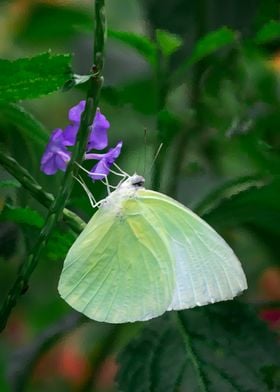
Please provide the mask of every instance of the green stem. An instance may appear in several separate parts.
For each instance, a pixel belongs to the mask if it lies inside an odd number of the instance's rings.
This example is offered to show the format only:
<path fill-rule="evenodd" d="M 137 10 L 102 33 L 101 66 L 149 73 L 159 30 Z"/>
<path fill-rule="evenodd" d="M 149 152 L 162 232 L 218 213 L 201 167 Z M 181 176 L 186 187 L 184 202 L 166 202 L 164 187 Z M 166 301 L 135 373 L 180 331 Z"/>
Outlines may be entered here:
<path fill-rule="evenodd" d="M 178 184 L 180 176 L 182 165 L 185 155 L 187 147 L 188 130 L 187 126 L 180 131 L 176 138 L 174 142 L 174 152 L 171 162 L 171 166 L 169 179 L 166 190 L 168 195 L 172 197 L 176 197 Z"/>
<path fill-rule="evenodd" d="M 169 63 L 167 58 L 161 53 L 160 48 L 158 48 L 156 72 L 155 79 L 156 83 L 157 97 L 157 121 L 156 125 L 157 129 L 157 135 L 155 147 L 154 152 L 155 157 L 161 144 L 163 144 L 161 150 L 154 163 L 152 175 L 152 189 L 157 191 L 160 189 L 163 169 L 164 168 L 165 158 L 167 151 L 167 146 L 164 139 L 165 130 L 164 129 L 164 125 L 161 120 L 161 113 L 164 108 L 165 109 L 169 86 L 168 83 L 168 75 Z"/>
<path fill-rule="evenodd" d="M 0 331 L 4 330 L 11 312 L 17 301 L 20 296 L 25 293 L 28 288 L 28 282 L 39 261 L 40 255 L 48 240 L 52 231 L 60 217 L 65 206 L 70 196 L 73 185 L 73 179 L 77 174 L 79 169 L 78 165 L 82 162 L 86 147 L 92 123 L 96 113 L 103 80 L 101 75 L 103 64 L 104 48 L 106 32 L 105 7 L 105 0 L 95 0 L 95 20 L 94 43 L 94 59 L 93 74 L 89 84 L 84 113 L 83 112 L 75 146 L 73 150 L 71 158 L 64 176 L 62 182 L 58 195 L 51 205 L 44 226 L 41 231 L 38 239 L 30 255 L 19 269 L 17 277 L 4 302 L 0 311 Z"/>
<path fill-rule="evenodd" d="M 19 181 L 24 188 L 29 191 L 32 196 L 39 202 L 47 208 L 50 207 L 54 200 L 54 196 L 50 193 L 45 192 L 39 183 L 30 175 L 28 171 L 21 166 L 15 159 L 9 156 L 0 150 L 0 163 L 4 168 L 8 172 Z M 62 212 L 64 220 L 72 230 L 78 234 L 82 231 L 85 226 L 85 222 L 81 218 L 71 211 L 66 208 L 64 208 Z"/>
<path fill-rule="evenodd" d="M 176 197 L 179 179 L 181 174 L 182 168 L 189 143 L 191 137 L 197 137 L 201 132 L 203 128 L 203 123 L 201 120 L 202 117 L 197 113 L 196 115 L 195 124 L 192 126 L 185 125 L 181 130 L 174 141 L 174 155 L 171 159 L 171 167 L 169 179 L 167 186 L 167 192 L 171 197 Z M 201 60 L 193 67 L 191 94 L 191 105 L 198 113 L 199 108 L 200 94 L 200 80 L 205 68 L 205 63 Z M 198 0 L 196 3 L 196 18 L 197 22 L 196 27 L 196 39 L 198 39 L 206 33 L 206 21 L 205 8 L 206 10 L 205 0 Z"/>
<path fill-rule="evenodd" d="M 173 312 L 174 314 L 176 323 L 179 331 L 182 337 L 185 347 L 186 353 L 189 358 L 197 377 L 197 381 L 199 388 L 200 392 L 208 392 L 207 381 L 200 367 L 199 359 L 198 359 L 194 350 L 192 346 L 191 338 L 188 333 L 185 322 L 182 317 L 181 312 Z"/>

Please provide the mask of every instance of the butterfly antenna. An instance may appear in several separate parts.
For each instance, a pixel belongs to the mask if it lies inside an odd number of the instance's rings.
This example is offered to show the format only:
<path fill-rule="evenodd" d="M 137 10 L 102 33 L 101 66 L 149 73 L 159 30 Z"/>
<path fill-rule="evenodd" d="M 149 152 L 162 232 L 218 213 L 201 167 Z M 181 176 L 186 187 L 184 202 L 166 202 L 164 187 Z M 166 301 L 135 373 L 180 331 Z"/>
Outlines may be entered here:
<path fill-rule="evenodd" d="M 151 171 L 154 165 L 156 160 L 158 157 L 163 146 L 163 144 L 162 142 L 159 146 L 159 147 L 155 155 L 151 164 L 151 166 L 150 171 Z"/>
<path fill-rule="evenodd" d="M 144 128 L 144 161 L 143 174 L 145 178 L 146 175 L 146 169 L 147 153 L 147 128 Z"/>
<path fill-rule="evenodd" d="M 100 203 L 99 201 L 98 203 L 88 188 L 83 180 L 80 176 L 78 177 L 72 176 L 75 178 L 85 191 L 87 195 L 89 200 L 92 207 L 92 208 L 96 208 Z"/>

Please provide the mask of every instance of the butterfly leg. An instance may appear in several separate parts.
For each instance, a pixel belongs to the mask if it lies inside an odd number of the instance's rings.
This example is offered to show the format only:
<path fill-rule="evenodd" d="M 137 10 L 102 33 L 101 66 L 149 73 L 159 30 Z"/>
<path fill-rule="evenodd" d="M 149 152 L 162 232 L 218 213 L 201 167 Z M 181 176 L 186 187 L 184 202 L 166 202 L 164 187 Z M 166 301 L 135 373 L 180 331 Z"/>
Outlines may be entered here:
<path fill-rule="evenodd" d="M 93 208 L 97 207 L 100 203 L 99 201 L 98 203 L 88 188 L 83 180 L 80 176 L 78 177 L 73 176 L 79 183 L 85 191 L 89 199 L 90 203 Z"/>

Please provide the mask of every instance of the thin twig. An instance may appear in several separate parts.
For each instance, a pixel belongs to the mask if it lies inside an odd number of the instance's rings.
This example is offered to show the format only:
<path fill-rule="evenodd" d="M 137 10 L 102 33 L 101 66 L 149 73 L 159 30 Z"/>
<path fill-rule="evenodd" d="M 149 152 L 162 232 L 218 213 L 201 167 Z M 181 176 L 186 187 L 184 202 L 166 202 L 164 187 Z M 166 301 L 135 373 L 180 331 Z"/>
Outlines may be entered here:
<path fill-rule="evenodd" d="M 54 196 L 50 193 L 45 192 L 40 184 L 30 175 L 28 171 L 24 168 L 13 158 L 9 156 L 0 150 L 0 163 L 4 168 L 8 172 L 19 181 L 24 188 L 29 191 L 32 196 L 39 202 L 47 208 L 49 208 L 54 200 Z M 64 207 L 63 212 L 63 218 L 70 228 L 77 233 L 81 232 L 85 226 L 85 222 L 78 216 L 73 212 Z"/>
<path fill-rule="evenodd" d="M 44 226 L 41 231 L 38 239 L 30 255 L 24 262 L 19 269 L 17 277 L 4 302 L 0 311 L 0 331 L 4 330 L 11 312 L 17 301 L 20 296 L 25 293 L 28 288 L 28 282 L 39 261 L 40 255 L 48 240 L 52 231 L 60 217 L 72 191 L 73 183 L 73 179 L 77 174 L 79 169 L 76 163 L 80 164 L 83 159 L 92 123 L 96 113 L 103 80 L 101 74 L 103 66 L 104 47 L 106 32 L 105 9 L 105 0 L 95 0 L 95 19 L 93 69 L 93 73 L 89 83 L 85 109 L 82 115 L 76 143 L 73 150 L 71 158 L 64 176 L 62 182 L 58 195 L 51 205 Z"/>

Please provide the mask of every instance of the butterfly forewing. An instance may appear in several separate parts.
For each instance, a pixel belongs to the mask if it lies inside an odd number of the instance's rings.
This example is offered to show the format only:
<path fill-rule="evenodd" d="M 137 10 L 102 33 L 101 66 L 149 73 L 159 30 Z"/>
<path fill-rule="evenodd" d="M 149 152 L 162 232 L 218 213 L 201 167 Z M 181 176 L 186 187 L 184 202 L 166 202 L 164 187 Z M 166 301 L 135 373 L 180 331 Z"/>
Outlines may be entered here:
<path fill-rule="evenodd" d="M 118 211 L 108 206 L 100 209 L 93 217 L 73 245 L 68 254 L 65 261 L 59 284 L 59 291 L 62 297 L 74 308 L 95 320 L 116 323 L 150 319 L 163 313 L 171 302 L 175 284 L 174 275 L 169 248 L 159 227 L 143 213 L 141 203 L 136 199 L 125 199 Z M 159 229 L 155 229 L 156 225 Z"/>
<path fill-rule="evenodd" d="M 165 233 L 169 245 L 169 249 L 174 259 L 173 265 L 176 283 L 172 300 L 167 310 L 189 308 L 234 298 L 239 293 L 247 288 L 246 278 L 239 261 L 232 250 L 217 232 L 213 230 L 210 226 L 190 210 L 174 200 L 162 194 L 153 191 L 145 190 L 141 190 L 137 193 L 139 199 L 146 209 L 150 210 L 156 220 L 160 222 L 160 226 Z"/>

